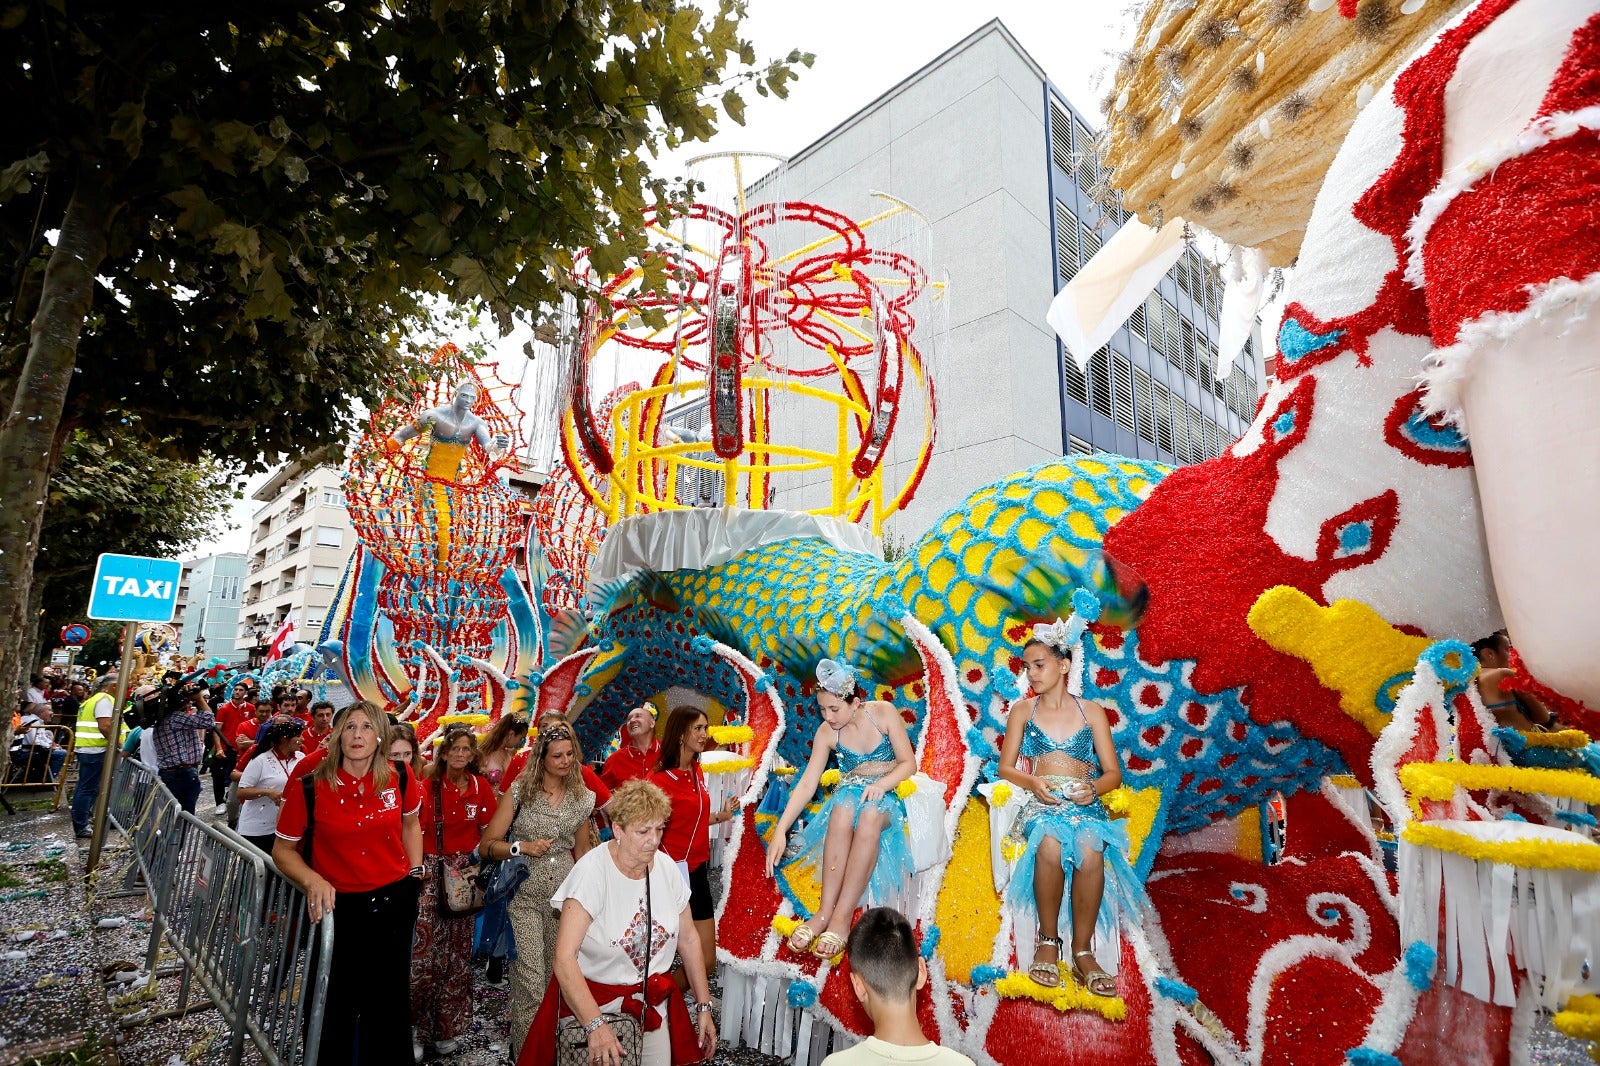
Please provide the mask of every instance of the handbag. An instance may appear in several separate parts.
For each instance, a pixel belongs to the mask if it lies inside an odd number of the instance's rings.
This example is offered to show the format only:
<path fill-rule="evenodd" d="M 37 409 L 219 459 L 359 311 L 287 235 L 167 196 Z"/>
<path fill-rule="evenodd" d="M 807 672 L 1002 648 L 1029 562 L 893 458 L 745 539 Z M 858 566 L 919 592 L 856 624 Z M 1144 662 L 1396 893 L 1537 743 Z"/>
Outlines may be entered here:
<path fill-rule="evenodd" d="M 616 1035 L 623 1051 L 621 1066 L 643 1066 L 644 1012 L 650 1010 L 647 992 L 650 947 L 653 940 L 653 920 L 650 883 L 654 862 L 645 874 L 645 899 L 646 921 L 644 926 L 646 941 L 640 969 L 640 994 L 642 1007 L 639 1018 L 620 1011 L 602 1012 L 600 1016 Z M 588 1036 L 577 1016 L 569 1016 L 560 1022 L 557 1033 L 556 1066 L 589 1066 Z"/>
<path fill-rule="evenodd" d="M 485 888 L 478 878 L 477 865 L 457 868 L 447 863 L 445 854 L 442 803 L 442 791 L 444 780 L 442 774 L 435 781 L 433 792 L 435 833 L 438 857 L 438 907 L 442 918 L 460 918 L 474 915 L 485 906 Z"/>

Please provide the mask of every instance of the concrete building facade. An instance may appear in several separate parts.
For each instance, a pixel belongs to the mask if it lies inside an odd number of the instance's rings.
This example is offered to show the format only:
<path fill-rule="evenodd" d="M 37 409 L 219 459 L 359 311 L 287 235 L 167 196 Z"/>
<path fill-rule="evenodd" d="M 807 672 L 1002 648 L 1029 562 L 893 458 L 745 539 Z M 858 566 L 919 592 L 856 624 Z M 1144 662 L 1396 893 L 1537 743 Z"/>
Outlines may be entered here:
<path fill-rule="evenodd" d="M 314 642 L 323 624 L 349 556 L 357 542 L 345 505 L 339 468 L 311 459 L 280 466 L 252 497 L 262 504 L 253 516 L 243 599 L 232 646 L 236 655 L 252 652 L 273 637 L 286 618 L 293 615 L 299 641 Z"/>
<path fill-rule="evenodd" d="M 1218 454 L 1246 429 L 1265 375 L 1258 336 L 1233 376 L 1219 384 L 1213 372 L 1222 288 L 1215 266 L 1191 247 L 1148 302 L 1080 374 L 1045 321 L 1052 298 L 1127 217 L 1117 208 L 1105 213 L 1087 194 L 1099 177 L 1089 143 L 1093 126 L 1072 108 L 1006 28 L 993 20 L 790 158 L 781 180 L 785 199 L 814 201 L 862 220 L 882 210 L 881 190 L 913 205 L 931 227 L 933 264 L 948 271 L 942 313 L 948 325 L 937 361 L 938 439 L 932 459 L 913 503 L 888 524 L 897 537 L 916 537 L 973 490 L 1010 473 L 1072 451 L 1109 451 L 1182 465 Z M 903 441 L 888 451 L 888 481 L 899 484 L 909 475 L 916 449 Z M 781 493 L 774 506 L 799 509 L 823 504 L 823 485 Z"/>
<path fill-rule="evenodd" d="M 185 658 L 202 653 L 230 658 L 236 654 L 236 640 L 247 562 L 244 553 L 229 552 L 184 561 L 173 624 L 179 632 L 179 654 Z"/>

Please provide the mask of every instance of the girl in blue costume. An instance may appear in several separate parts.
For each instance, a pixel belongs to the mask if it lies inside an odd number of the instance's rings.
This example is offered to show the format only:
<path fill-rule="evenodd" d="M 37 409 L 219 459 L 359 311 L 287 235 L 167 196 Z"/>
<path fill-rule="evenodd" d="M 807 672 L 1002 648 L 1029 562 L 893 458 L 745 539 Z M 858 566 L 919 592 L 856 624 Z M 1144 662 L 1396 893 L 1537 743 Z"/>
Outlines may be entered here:
<path fill-rule="evenodd" d="M 1084 626 L 1076 615 L 1072 621 L 1035 626 L 1022 656 L 1034 696 L 1017 702 L 1010 713 L 1000 756 L 1000 778 L 1032 793 L 1006 839 L 1024 849 L 1012 872 L 1006 896 L 1014 907 L 1037 914 L 1038 938 L 1029 976 L 1045 988 L 1059 986 L 1062 940 L 1058 932 L 1061 904 L 1068 901 L 1071 930 L 1071 969 L 1075 978 L 1095 995 L 1116 995 L 1116 980 L 1102 969 L 1090 948 L 1098 924 L 1104 944 L 1113 932 L 1117 911 L 1137 915 L 1143 899 L 1143 889 L 1128 863 L 1129 840 L 1123 823 L 1111 820 L 1099 797 L 1121 785 L 1121 767 L 1103 707 L 1068 693 L 1066 683 L 1072 652 Z M 1031 773 L 1018 769 L 1019 754 L 1031 760 Z"/>
<path fill-rule="evenodd" d="M 855 910 L 867 888 L 877 903 L 894 897 L 913 873 L 904 805 L 895 788 L 915 773 L 915 755 L 898 711 L 888 702 L 870 701 L 851 667 L 825 658 L 817 667 L 817 699 L 823 722 L 817 729 L 808 763 L 775 825 L 768 846 L 768 874 L 777 877 L 792 901 L 798 899 L 788 882 L 810 877 L 822 883 L 818 910 L 796 928 L 788 940 L 792 950 L 830 958 L 843 951 Z M 788 830 L 814 795 L 831 757 L 836 756 L 840 779 L 832 793 L 801 831 L 796 855 L 785 862 Z"/>

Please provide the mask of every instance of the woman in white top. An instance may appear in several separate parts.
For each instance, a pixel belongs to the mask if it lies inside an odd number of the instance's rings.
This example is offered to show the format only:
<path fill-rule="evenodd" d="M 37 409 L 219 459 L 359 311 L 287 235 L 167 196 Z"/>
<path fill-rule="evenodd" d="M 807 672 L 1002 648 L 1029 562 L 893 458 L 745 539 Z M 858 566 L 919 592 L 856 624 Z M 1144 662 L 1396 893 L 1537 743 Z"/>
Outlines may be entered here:
<path fill-rule="evenodd" d="M 603 1015 L 623 1010 L 626 1002 L 637 1004 L 643 967 L 649 967 L 641 1062 L 676 1066 L 707 1061 L 716 1053 L 717 1035 L 711 1012 L 708 981 L 698 935 L 689 907 L 689 887 L 674 861 L 658 848 L 671 807 L 666 795 L 654 784 L 635 779 L 616 790 L 607 809 L 614 826 L 614 839 L 580 857 L 550 901 L 561 913 L 554 960 L 555 975 L 521 1049 L 517 1066 L 549 1066 L 554 1063 L 560 1017 L 575 1016 L 586 1036 L 590 1064 L 614 1066 L 622 1061 L 623 1045 Z M 675 955 L 682 958 L 695 1004 L 692 1019 L 671 973 Z"/>
<path fill-rule="evenodd" d="M 284 800 L 284 792 L 295 766 L 303 757 L 301 746 L 304 723 L 295 718 L 279 716 L 270 720 L 260 741 L 248 754 L 238 784 L 239 813 L 238 833 L 270 855 L 273 849 L 279 812 Z"/>

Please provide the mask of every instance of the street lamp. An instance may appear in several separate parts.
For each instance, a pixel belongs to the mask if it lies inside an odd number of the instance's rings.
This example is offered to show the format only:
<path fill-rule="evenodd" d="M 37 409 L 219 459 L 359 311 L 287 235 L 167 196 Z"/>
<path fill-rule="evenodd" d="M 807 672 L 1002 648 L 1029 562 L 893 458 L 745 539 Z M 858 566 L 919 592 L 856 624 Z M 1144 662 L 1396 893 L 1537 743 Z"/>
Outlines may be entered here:
<path fill-rule="evenodd" d="M 195 645 L 195 654 L 198 658 L 204 655 L 206 644 L 206 638 L 202 635 L 196 638 Z"/>

